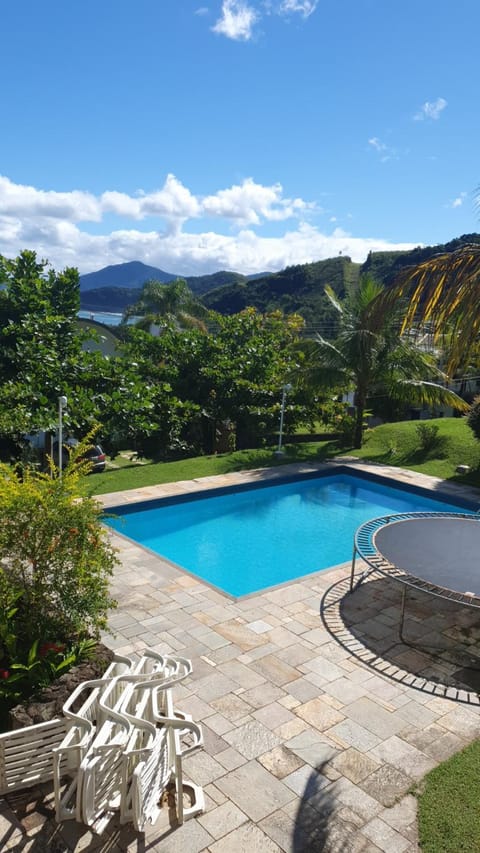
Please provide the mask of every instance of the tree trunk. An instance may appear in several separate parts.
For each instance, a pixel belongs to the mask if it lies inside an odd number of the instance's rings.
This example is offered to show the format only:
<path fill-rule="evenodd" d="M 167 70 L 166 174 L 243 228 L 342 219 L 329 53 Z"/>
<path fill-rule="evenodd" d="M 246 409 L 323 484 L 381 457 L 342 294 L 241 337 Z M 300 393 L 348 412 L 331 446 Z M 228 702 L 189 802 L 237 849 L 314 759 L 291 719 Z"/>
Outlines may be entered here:
<path fill-rule="evenodd" d="M 353 445 L 354 449 L 359 449 L 362 447 L 363 437 L 363 421 L 365 404 L 363 400 L 357 399 L 356 402 L 355 425 L 354 434 L 354 441 Z"/>

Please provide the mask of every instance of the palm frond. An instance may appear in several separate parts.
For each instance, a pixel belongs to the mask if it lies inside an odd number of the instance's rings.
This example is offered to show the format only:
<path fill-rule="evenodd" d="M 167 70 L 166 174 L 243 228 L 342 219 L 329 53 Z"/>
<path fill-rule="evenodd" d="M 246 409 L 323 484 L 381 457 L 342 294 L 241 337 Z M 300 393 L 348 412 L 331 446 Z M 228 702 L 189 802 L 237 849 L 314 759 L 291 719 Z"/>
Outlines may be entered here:
<path fill-rule="evenodd" d="M 452 333 L 452 342 L 447 369 L 449 373 L 461 362 L 480 332 L 480 312 L 478 308 L 480 301 L 480 244 L 470 244 L 450 253 L 446 253 L 435 256 L 413 268 L 408 268 L 399 275 L 392 287 L 385 291 L 379 301 L 386 306 L 393 306 L 398 299 L 409 297 L 409 303 L 403 323 L 402 332 L 418 323 L 430 323 L 436 340 L 449 322 Z"/>

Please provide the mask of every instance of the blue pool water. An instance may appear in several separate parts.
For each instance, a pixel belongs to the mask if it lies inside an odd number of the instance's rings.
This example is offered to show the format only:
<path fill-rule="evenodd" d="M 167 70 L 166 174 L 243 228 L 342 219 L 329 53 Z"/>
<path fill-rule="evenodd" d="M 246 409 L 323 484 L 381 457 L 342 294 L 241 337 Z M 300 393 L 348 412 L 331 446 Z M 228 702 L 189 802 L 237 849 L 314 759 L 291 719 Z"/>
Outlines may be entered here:
<path fill-rule="evenodd" d="M 145 546 L 235 597 L 257 591 L 351 560 L 354 532 L 365 521 L 389 513 L 424 510 L 465 511 L 466 507 L 432 499 L 417 491 L 391 487 L 380 481 L 347 474 L 332 474 L 275 485 L 245 488 L 241 490 L 221 490 L 213 495 L 170 499 L 116 508 L 117 517 L 108 519 L 107 524 L 140 544 Z"/>

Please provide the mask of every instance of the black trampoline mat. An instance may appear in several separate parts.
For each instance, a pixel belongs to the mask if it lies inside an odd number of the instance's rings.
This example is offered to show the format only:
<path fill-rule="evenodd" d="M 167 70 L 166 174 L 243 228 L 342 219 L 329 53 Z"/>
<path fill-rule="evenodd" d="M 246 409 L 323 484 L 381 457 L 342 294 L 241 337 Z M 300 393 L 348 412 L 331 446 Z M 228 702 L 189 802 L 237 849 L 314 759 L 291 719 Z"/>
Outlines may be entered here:
<path fill-rule="evenodd" d="M 480 519 L 475 516 L 471 519 L 442 517 L 432 518 L 423 518 L 392 521 L 375 532 L 373 539 L 376 549 L 390 564 L 424 581 L 462 594 L 469 593 L 480 596 Z"/>

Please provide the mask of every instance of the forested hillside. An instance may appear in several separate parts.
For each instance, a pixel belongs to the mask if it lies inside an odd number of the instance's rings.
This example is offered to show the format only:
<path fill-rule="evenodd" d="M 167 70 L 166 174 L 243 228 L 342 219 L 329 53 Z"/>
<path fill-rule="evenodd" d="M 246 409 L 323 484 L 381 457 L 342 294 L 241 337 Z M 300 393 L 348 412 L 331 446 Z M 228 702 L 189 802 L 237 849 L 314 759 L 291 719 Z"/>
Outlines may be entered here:
<path fill-rule="evenodd" d="M 186 278 L 187 284 L 196 296 L 200 296 L 207 307 L 225 315 L 235 314 L 248 306 L 252 306 L 263 312 L 279 309 L 286 313 L 300 313 L 305 320 L 308 328 L 329 336 L 335 333 L 335 312 L 323 293 L 325 286 L 330 285 L 342 298 L 350 286 L 355 286 L 361 274 L 368 273 L 376 280 L 389 286 L 401 270 L 407 266 L 413 266 L 437 254 L 453 251 L 468 243 L 480 243 L 480 234 L 474 233 L 461 236 L 447 243 L 426 247 L 418 247 L 410 251 L 386 252 L 371 252 L 363 265 L 352 262 L 348 256 L 342 256 L 307 264 L 292 266 L 276 273 L 269 273 L 255 277 L 247 277 L 235 272 L 223 271 L 209 275 Z M 139 287 L 129 289 L 125 285 L 104 287 L 95 290 L 81 291 L 81 307 L 90 310 L 105 310 L 123 312 L 127 305 L 132 304 L 138 299 Z M 169 272 L 168 279 L 174 278 Z"/>

